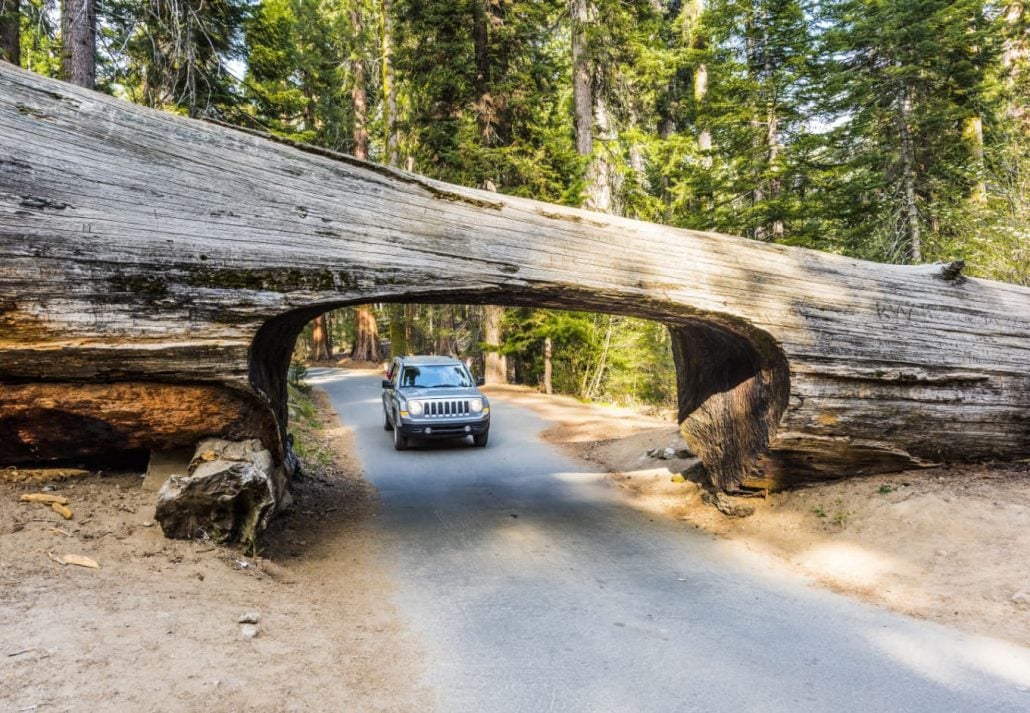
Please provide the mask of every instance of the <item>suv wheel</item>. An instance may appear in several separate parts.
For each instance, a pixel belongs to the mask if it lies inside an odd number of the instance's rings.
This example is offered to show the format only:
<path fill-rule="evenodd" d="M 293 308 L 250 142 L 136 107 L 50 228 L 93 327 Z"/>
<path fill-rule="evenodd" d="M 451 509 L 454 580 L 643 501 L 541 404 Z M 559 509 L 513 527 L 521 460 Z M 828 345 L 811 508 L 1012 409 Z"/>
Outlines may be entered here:
<path fill-rule="evenodd" d="M 400 451 L 406 450 L 409 444 L 406 436 L 402 435 L 399 428 L 394 428 L 393 433 L 393 441 L 395 450 Z"/>
<path fill-rule="evenodd" d="M 481 433 L 473 435 L 473 442 L 474 446 L 479 447 L 484 447 L 487 445 L 489 438 L 489 428 Z"/>

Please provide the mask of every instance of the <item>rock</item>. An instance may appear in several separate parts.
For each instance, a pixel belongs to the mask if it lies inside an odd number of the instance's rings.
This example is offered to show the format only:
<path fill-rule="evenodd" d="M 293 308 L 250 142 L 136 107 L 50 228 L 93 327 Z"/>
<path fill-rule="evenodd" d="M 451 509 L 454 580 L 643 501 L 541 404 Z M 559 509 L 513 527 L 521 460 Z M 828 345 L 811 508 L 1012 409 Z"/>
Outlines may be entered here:
<path fill-rule="evenodd" d="M 240 635 L 243 640 L 251 640 L 255 638 L 259 635 L 259 630 L 257 624 L 243 624 L 240 628 Z"/>
<path fill-rule="evenodd" d="M 237 622 L 241 624 L 258 624 L 260 620 L 260 612 L 248 612 L 243 614 L 238 618 Z"/>
<path fill-rule="evenodd" d="M 1026 590 L 1020 590 L 1011 596 L 1011 600 L 1013 603 L 1021 605 L 1030 605 L 1030 591 Z"/>
<path fill-rule="evenodd" d="M 207 536 L 216 541 L 223 542 L 237 541 L 252 542 L 266 525 L 275 509 L 275 500 L 269 474 L 252 463 L 238 461 L 217 460 L 202 463 L 188 476 L 171 476 L 159 493 L 155 516 L 166 537 L 184 539 Z"/>
<path fill-rule="evenodd" d="M 713 506 L 726 516 L 739 518 L 743 517 L 747 517 L 753 514 L 755 510 L 753 506 L 735 503 L 727 496 L 720 492 L 705 490 L 701 497 L 703 502 Z"/>
<path fill-rule="evenodd" d="M 644 457 L 648 458 L 661 460 L 684 459 L 694 458 L 696 456 L 686 447 L 675 448 L 671 447 L 649 449 Z"/>

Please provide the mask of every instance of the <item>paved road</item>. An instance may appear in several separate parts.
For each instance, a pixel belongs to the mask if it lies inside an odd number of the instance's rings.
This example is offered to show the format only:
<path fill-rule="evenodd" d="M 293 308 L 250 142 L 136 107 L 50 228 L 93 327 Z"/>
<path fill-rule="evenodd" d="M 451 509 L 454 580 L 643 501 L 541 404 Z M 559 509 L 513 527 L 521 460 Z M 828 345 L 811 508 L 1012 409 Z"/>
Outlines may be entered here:
<path fill-rule="evenodd" d="M 426 650 L 425 683 L 435 690 L 437 711 L 475 713 L 569 711 L 630 713 L 648 711 L 756 712 L 1030 711 L 1030 650 L 902 617 L 806 585 L 798 580 L 762 569 L 761 561 L 676 522 L 634 510 L 595 473 L 536 438 L 546 424 L 531 412 L 495 399 L 490 447 L 482 450 L 457 445 L 396 453 L 382 425 L 378 379 L 340 370 L 311 370 L 312 381 L 327 391 L 346 424 L 355 431 L 358 453 L 367 477 L 381 492 L 382 510 L 372 526 L 380 535 L 398 587 L 392 596 Z"/>

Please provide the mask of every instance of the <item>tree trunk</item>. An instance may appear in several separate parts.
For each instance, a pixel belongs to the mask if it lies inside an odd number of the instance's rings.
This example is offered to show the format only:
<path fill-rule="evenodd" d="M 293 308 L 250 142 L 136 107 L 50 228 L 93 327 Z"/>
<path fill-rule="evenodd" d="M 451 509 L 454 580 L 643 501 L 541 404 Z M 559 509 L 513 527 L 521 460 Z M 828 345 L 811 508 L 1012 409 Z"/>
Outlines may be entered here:
<path fill-rule="evenodd" d="M 662 226 L 441 183 L 313 147 L 146 109 L 0 63 L 0 348 L 0 463 L 68 459 L 132 448 L 164 450 L 193 446 L 201 437 L 260 438 L 278 458 L 286 458 L 286 376 L 294 340 L 306 323 L 332 308 L 383 302 L 490 304 L 596 311 L 656 320 L 669 326 L 676 365 L 680 430 L 717 485 L 730 489 L 742 483 L 778 486 L 949 462 L 1030 457 L 1030 288 L 962 277 L 959 267 L 886 265 L 791 247 Z"/>
<path fill-rule="evenodd" d="M 317 362 L 329 361 L 333 358 L 331 338 L 325 314 L 321 314 L 313 320 L 312 337 L 312 359 Z"/>
<path fill-rule="evenodd" d="M 6 61 L 20 67 L 20 23 L 21 19 L 20 6 L 20 0 L 0 0 L 0 61 Z"/>
<path fill-rule="evenodd" d="M 398 120 L 397 101 L 392 54 L 393 33 L 392 12 L 392 0 L 382 0 L 383 24 L 382 53 L 382 82 L 385 116 L 384 127 L 387 165 L 397 168 L 400 164 L 400 144 L 398 132 Z"/>
<path fill-rule="evenodd" d="M 405 343 L 407 347 L 408 353 L 417 353 L 417 349 L 414 340 L 414 305 L 409 303 L 404 305 L 404 333 Z"/>
<path fill-rule="evenodd" d="M 609 143 L 617 137 L 606 97 L 594 88 L 594 79 L 598 68 L 590 57 L 590 48 L 588 44 L 588 27 L 593 21 L 594 9 L 588 0 L 571 0 L 572 49 L 573 69 L 573 91 L 576 144 L 577 152 L 588 160 L 585 176 L 585 196 L 584 207 L 601 212 L 615 212 L 615 199 L 617 192 L 617 176 L 605 143 L 598 149 L 595 137 Z"/>
<path fill-rule="evenodd" d="M 456 351 L 453 338 L 455 318 L 454 313 L 454 305 L 449 304 L 440 306 L 439 320 L 436 329 L 434 353 L 439 355 L 448 356 L 456 356 Z"/>
<path fill-rule="evenodd" d="M 572 59 L 574 118 L 575 137 L 577 153 L 582 156 L 589 156 L 593 154 L 594 107 L 593 90 L 593 67 L 588 55 L 586 32 L 589 21 L 589 0 L 570 0 Z"/>
<path fill-rule="evenodd" d="M 553 393 L 552 376 L 553 365 L 552 362 L 552 341 L 551 337 L 546 337 L 544 341 L 544 368 L 543 383 L 545 393 L 549 395 Z"/>
<path fill-rule="evenodd" d="M 485 305 L 484 310 L 483 327 L 485 347 L 485 381 L 489 384 L 504 384 L 508 383 L 507 373 L 508 369 L 507 358 L 497 350 L 503 345 L 501 326 L 504 315 L 504 308 L 496 305 Z"/>
<path fill-rule="evenodd" d="M 984 178 L 986 174 L 983 127 L 982 116 L 973 114 L 965 119 L 963 127 L 963 135 L 967 143 L 973 162 L 977 178 L 970 192 L 970 199 L 976 203 L 982 203 L 986 201 L 987 195 L 987 188 Z"/>
<path fill-rule="evenodd" d="M 355 307 L 355 340 L 350 357 L 357 361 L 379 362 L 382 357 L 380 349 L 378 328 L 374 307 L 369 304 Z"/>
<path fill-rule="evenodd" d="M 771 173 L 769 184 L 769 197 L 774 201 L 779 200 L 781 193 L 781 182 L 778 176 L 778 162 L 780 149 L 777 110 L 775 101 L 771 96 L 767 103 L 767 134 L 768 156 L 768 169 Z M 769 231 L 771 239 L 775 241 L 781 239 L 784 234 L 784 225 L 781 219 L 776 218 L 770 223 Z"/>
<path fill-rule="evenodd" d="M 89 89 L 95 88 L 96 69 L 96 0 L 62 0 L 61 9 L 61 78 L 70 83 Z"/>
<path fill-rule="evenodd" d="M 368 160 L 367 101 L 364 59 L 362 55 L 363 22 L 360 10 L 356 5 L 352 5 L 349 14 L 355 45 L 351 62 L 351 70 L 353 86 L 351 91 L 354 117 L 353 134 L 353 156 L 363 160 Z"/>
<path fill-rule="evenodd" d="M 704 0 L 693 0 L 689 12 L 689 17 L 691 37 L 690 46 L 696 53 L 705 50 L 707 45 L 705 37 L 702 32 L 701 17 L 704 11 Z M 708 70 L 706 64 L 700 63 L 695 68 L 693 74 L 693 96 L 696 116 L 703 116 L 702 108 L 706 99 L 708 91 Z M 699 124 L 697 139 L 698 149 L 702 156 L 701 161 L 703 167 L 711 170 L 713 163 L 711 152 L 713 147 L 711 133 L 702 120 Z"/>
<path fill-rule="evenodd" d="M 596 366 L 588 383 L 587 388 L 583 394 L 583 398 L 589 400 L 594 398 L 598 391 L 602 382 L 605 370 L 607 369 L 607 364 L 614 324 L 614 318 L 609 314 L 602 350 Z"/>
<path fill-rule="evenodd" d="M 898 102 L 899 112 L 898 119 L 900 139 L 900 159 L 904 196 L 903 213 L 907 229 L 908 262 L 915 264 L 922 261 L 921 232 L 915 185 L 915 166 L 914 145 L 911 135 L 911 101 L 909 88 L 903 84 L 899 91 Z"/>

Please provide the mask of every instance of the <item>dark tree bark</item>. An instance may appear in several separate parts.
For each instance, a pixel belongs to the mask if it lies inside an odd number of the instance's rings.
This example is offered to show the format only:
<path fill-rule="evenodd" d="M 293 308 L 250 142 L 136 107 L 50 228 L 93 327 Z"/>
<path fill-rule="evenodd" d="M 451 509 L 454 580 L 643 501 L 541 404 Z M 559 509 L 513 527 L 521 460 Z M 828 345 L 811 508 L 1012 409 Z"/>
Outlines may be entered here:
<path fill-rule="evenodd" d="M 577 153 L 584 157 L 593 154 L 593 131 L 594 127 L 593 110 L 594 106 L 593 93 L 592 63 L 588 55 L 586 28 L 589 21 L 589 0 L 571 0 L 570 10 L 572 34 L 573 86 L 574 122 Z"/>
<path fill-rule="evenodd" d="M 505 356 L 497 351 L 503 342 L 501 332 L 501 324 L 504 314 L 503 307 L 492 305 L 485 305 L 484 310 L 483 327 L 485 344 L 487 349 L 485 356 L 485 372 L 484 377 L 487 384 L 504 384 L 508 383 L 507 374 L 507 360 Z"/>
<path fill-rule="evenodd" d="M 551 337 L 546 337 L 544 341 L 544 366 L 543 383 L 545 394 L 553 394 L 552 375 L 553 366 L 552 363 L 552 341 Z"/>
<path fill-rule="evenodd" d="M 370 305 L 362 305 L 355 308 L 355 342 L 351 354 L 353 360 L 379 362 L 382 357 L 380 349 L 378 327 L 374 307 Z"/>
<path fill-rule="evenodd" d="M 328 361 L 333 358 L 332 349 L 332 342 L 326 315 L 322 314 L 315 318 L 313 322 L 312 337 L 312 359 L 315 361 Z"/>
<path fill-rule="evenodd" d="M 392 51 L 393 41 L 392 0 L 382 0 L 383 24 L 382 49 L 382 86 L 385 116 L 386 150 L 386 161 L 389 166 L 398 167 L 400 163 L 400 142 L 398 132 L 398 117 L 397 100 L 394 76 Z"/>
<path fill-rule="evenodd" d="M 6 61 L 20 67 L 20 0 L 0 0 L 0 61 Z"/>
<path fill-rule="evenodd" d="M 61 77 L 67 82 L 90 89 L 95 88 L 96 72 L 96 0 L 62 0 L 61 13 L 62 40 L 61 47 Z"/>
<path fill-rule="evenodd" d="M 367 101 L 365 67 L 362 52 L 361 40 L 363 29 L 363 20 L 360 10 L 356 5 L 352 5 L 349 15 L 356 44 L 351 62 L 351 68 L 353 85 L 351 93 L 354 115 L 353 138 L 353 155 L 360 159 L 366 160 L 368 156 Z"/>

